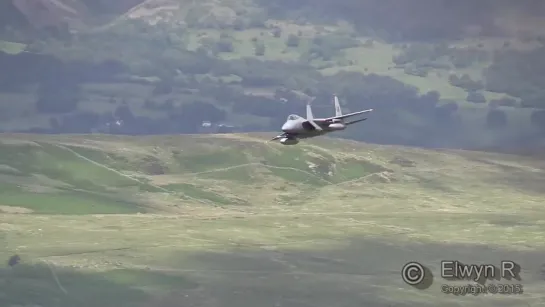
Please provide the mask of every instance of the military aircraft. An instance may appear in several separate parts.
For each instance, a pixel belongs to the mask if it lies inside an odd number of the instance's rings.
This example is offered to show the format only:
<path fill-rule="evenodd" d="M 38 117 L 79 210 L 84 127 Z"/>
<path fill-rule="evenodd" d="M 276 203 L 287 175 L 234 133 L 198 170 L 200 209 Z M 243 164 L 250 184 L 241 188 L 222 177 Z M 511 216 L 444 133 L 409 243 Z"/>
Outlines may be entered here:
<path fill-rule="evenodd" d="M 311 107 L 311 100 L 306 107 L 306 119 L 294 114 L 289 115 L 286 121 L 281 128 L 283 133 L 270 140 L 273 141 L 280 139 L 280 143 L 284 145 L 294 145 L 298 143 L 300 138 L 301 139 L 309 138 L 335 131 L 343 130 L 348 126 L 352 124 L 366 120 L 367 118 L 356 120 L 349 122 L 345 122 L 346 118 L 373 111 L 373 109 L 364 110 L 343 115 L 339 102 L 338 97 L 334 94 L 335 115 L 334 117 L 324 118 L 314 118 Z"/>

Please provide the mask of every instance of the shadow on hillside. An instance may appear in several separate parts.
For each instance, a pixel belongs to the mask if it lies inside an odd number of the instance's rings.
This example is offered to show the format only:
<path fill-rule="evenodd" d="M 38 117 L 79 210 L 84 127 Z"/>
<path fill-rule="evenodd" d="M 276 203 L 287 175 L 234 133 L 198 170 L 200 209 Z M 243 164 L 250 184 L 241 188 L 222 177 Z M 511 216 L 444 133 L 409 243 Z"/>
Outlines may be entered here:
<path fill-rule="evenodd" d="M 510 187 L 520 190 L 524 193 L 541 194 L 545 194 L 545 174 L 544 170 L 539 173 L 530 173 L 526 171 L 514 171 L 498 179 L 499 183 L 503 184 Z"/>
<path fill-rule="evenodd" d="M 504 164 L 484 159 L 472 157 L 467 159 L 495 167 L 502 172 L 490 180 L 491 182 L 503 185 L 520 190 L 524 192 L 536 194 L 545 194 L 545 164 L 541 163 L 538 164 L 534 163 L 534 167 L 538 170 L 535 172 L 531 172 L 526 169 L 514 166 Z"/>
<path fill-rule="evenodd" d="M 79 306 L 84 307 L 107 306 L 133 306 L 149 297 L 145 292 L 114 281 L 105 274 L 79 272 L 78 270 L 54 267 L 43 264 L 33 265 L 19 264 L 11 268 L 4 268 L 0 270 L 0 306 L 47 306 L 66 307 Z"/>
<path fill-rule="evenodd" d="M 162 289 L 175 285 L 176 290 L 197 288 L 198 284 L 183 276 L 164 273 L 132 269 L 122 269 L 99 272 L 92 272 L 66 268 L 56 267 L 44 264 L 18 264 L 13 267 L 0 269 L 0 306 L 20 306 L 91 307 L 102 306 L 106 307 L 141 306 L 152 299 L 151 292 L 145 291 L 147 287 Z"/>
<path fill-rule="evenodd" d="M 44 265 L 30 266 L 22 264 L 12 269 L 1 270 L 0 305 L 7 306 L 36 304 L 42 306 L 78 306 L 207 307 L 307 307 L 338 307 L 443 306 L 526 306 L 539 306 L 535 302 L 543 299 L 543 293 L 532 291 L 532 285 L 545 286 L 545 278 L 542 265 L 545 260 L 545 251 L 522 252 L 496 249 L 486 246 L 443 244 L 392 244 L 374 239 L 353 239 L 341 247 L 311 250 L 293 249 L 268 249 L 244 248 L 222 253 L 171 254 L 170 268 L 151 268 L 147 270 L 118 270 L 100 273 L 87 274 L 67 269 L 55 269 L 61 287 L 56 281 L 48 267 Z M 470 263 L 489 263 L 499 265 L 502 260 L 514 260 L 522 266 L 522 279 L 526 292 L 534 296 L 457 297 L 440 293 L 439 283 L 449 283 L 439 277 L 440 261 L 449 259 Z M 401 281 L 400 270 L 409 261 L 417 261 L 429 267 L 435 276 L 433 286 L 424 290 L 415 290 Z M 154 291 L 154 296 L 144 290 Z"/>
<path fill-rule="evenodd" d="M 499 266 L 502 260 L 514 260 L 522 266 L 522 282 L 529 292 L 532 284 L 540 284 L 545 287 L 545 278 L 542 265 L 545 260 L 545 251 L 521 252 L 494 249 L 485 246 L 465 245 L 431 244 L 393 245 L 373 239 L 353 239 L 345 247 L 328 250 L 266 250 L 244 249 L 222 253 L 207 253 L 190 256 L 189 262 L 199 277 L 201 288 L 189 291 L 174 291 L 149 305 L 149 307 L 202 306 L 248 307 L 252 306 L 269 307 L 287 306 L 294 307 L 366 306 L 370 307 L 409 306 L 521 306 L 521 297 L 513 296 L 498 297 L 502 300 L 480 300 L 472 296 L 465 298 L 440 293 L 439 283 L 449 283 L 439 278 L 440 260 L 457 260 L 467 263 L 491 263 Z M 401 280 L 400 273 L 403 265 L 411 261 L 417 261 L 427 266 L 434 274 L 434 285 L 425 290 L 413 290 Z M 178 262 L 187 264 L 187 255 L 178 255 Z"/>

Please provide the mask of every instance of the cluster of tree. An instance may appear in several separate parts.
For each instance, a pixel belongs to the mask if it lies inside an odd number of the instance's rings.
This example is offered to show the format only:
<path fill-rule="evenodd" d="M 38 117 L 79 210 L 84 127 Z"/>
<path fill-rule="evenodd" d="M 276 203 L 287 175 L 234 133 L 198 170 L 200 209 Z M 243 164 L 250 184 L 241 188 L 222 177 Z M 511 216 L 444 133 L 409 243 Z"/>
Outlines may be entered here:
<path fill-rule="evenodd" d="M 49 38 L 35 41 L 28 47 L 33 53 L 48 54 L 54 56 L 65 62 L 75 62 L 82 61 L 95 64 L 107 61 L 113 61 L 124 63 L 129 68 L 131 73 L 145 76 L 154 71 L 167 69 L 162 64 L 171 60 L 193 55 L 187 49 L 185 39 L 187 32 L 182 29 L 174 31 L 162 24 L 151 27 L 141 20 L 131 20 L 112 26 L 106 31 L 75 33 L 64 39 L 55 39 Z"/>
<path fill-rule="evenodd" d="M 424 64 L 431 63 L 437 60 L 441 57 L 447 55 L 448 51 L 448 45 L 441 43 L 433 45 L 427 44 L 411 43 L 413 44 L 402 44 L 401 46 L 402 52 L 392 58 L 393 62 L 397 65 L 402 65 L 410 63 Z"/>
<path fill-rule="evenodd" d="M 433 91 L 422 95 L 414 88 L 389 77 L 351 72 L 342 72 L 332 76 L 324 76 L 304 61 L 289 63 L 246 58 L 237 60 L 222 60 L 214 55 L 232 50 L 232 38 L 223 34 L 217 40 L 205 40 L 202 49 L 195 52 L 187 50 L 183 42 L 184 34 L 168 35 L 168 31 L 147 28 L 136 23 L 128 25 L 139 32 L 128 36 L 132 48 L 119 48 L 119 37 L 126 35 L 126 29 L 121 28 L 108 34 L 102 39 L 82 35 L 65 46 L 60 56 L 71 55 L 61 61 L 52 57 L 24 54 L 19 57 L 0 58 L 0 69 L 13 72 L 15 77 L 0 77 L 0 85 L 13 90 L 13 83 L 21 85 L 39 83 L 36 111 L 54 115 L 51 131 L 87 133 L 96 130 L 112 133 L 147 134 L 166 133 L 196 133 L 203 121 L 222 122 L 226 117 L 226 112 L 255 115 L 270 120 L 269 129 L 277 129 L 288 113 L 304 113 L 303 100 L 289 94 L 301 90 L 307 95 L 317 97 L 315 104 L 317 112 L 323 109 L 331 113 L 331 95 L 334 91 L 346 101 L 349 110 L 372 107 L 380 110 L 366 125 L 366 133 L 352 136 L 357 139 L 379 142 L 399 143 L 424 146 L 464 131 L 457 103 L 442 101 L 438 92 Z M 78 111 L 78 103 L 83 99 L 79 84 L 83 82 L 116 82 L 122 75 L 158 76 L 159 81 L 145 106 L 150 109 L 163 111 L 159 118 L 134 115 L 130 105 L 121 105 L 112 115 Z M 482 53 L 452 49 L 443 44 L 427 47 L 411 43 L 396 61 L 400 64 L 412 63 L 405 67 L 409 73 L 423 76 L 442 56 L 466 57 L 465 63 L 479 60 Z M 321 36 L 312 41 L 308 57 L 332 58 L 342 48 L 357 46 L 359 43 L 348 37 Z M 483 90 L 483 84 L 473 80 L 468 76 L 451 76 L 450 83 L 468 90 L 468 100 L 478 103 L 487 101 L 478 91 Z M 507 116 L 501 108 L 492 108 L 486 116 L 484 124 L 491 129 L 499 129 L 508 126 Z M 275 98 L 248 94 L 243 90 L 258 88 L 267 90 L 286 89 Z M 532 122 L 545 132 L 545 115 L 534 112 Z M 518 102 L 509 97 L 490 102 L 495 106 L 516 106 Z M 181 102 L 169 97 L 164 103 L 164 97 L 183 90 L 189 94 Z M 298 46 L 300 37 L 291 34 L 285 44 L 292 47 Z M 266 53 L 265 46 L 256 39 L 256 54 Z M 89 52 L 79 54 L 79 50 L 90 50 L 93 43 L 97 52 L 93 55 Z M 505 69 L 505 63 L 495 63 L 492 69 Z M 536 85 L 539 74 L 530 75 Z M 287 102 L 279 102 L 279 97 L 288 98 Z M 497 55 L 496 62 L 506 60 Z M 148 42 L 152 30 L 153 43 Z M 525 65 L 525 72 L 533 69 Z M 232 81 L 221 81 L 228 76 Z"/>
<path fill-rule="evenodd" d="M 171 107 L 171 111 L 165 115 L 158 118 L 143 116 L 136 116 L 129 105 L 123 104 L 117 107 L 113 112 L 99 113 L 87 111 L 76 111 L 71 113 L 51 117 L 50 124 L 51 128 L 43 130 L 41 132 L 58 133 L 91 133 L 95 132 L 117 134 L 143 135 L 152 134 L 185 133 L 197 133 L 203 121 L 207 121 L 218 122 L 224 120 L 226 115 L 224 111 L 209 103 L 203 103 L 198 101 L 177 107 Z"/>
<path fill-rule="evenodd" d="M 454 67 L 459 69 L 468 67 L 476 63 L 483 62 L 488 60 L 489 54 L 487 51 L 476 48 L 464 48 L 450 47 L 445 43 L 426 44 L 416 43 L 409 44 L 402 44 L 401 46 L 402 52 L 398 55 L 394 56 L 392 60 L 396 65 L 400 66 L 411 63 L 420 68 L 439 68 L 450 69 L 452 66 L 440 62 L 441 58 L 448 59 Z"/>
<path fill-rule="evenodd" d="M 504 98 L 497 99 L 493 99 L 489 101 L 489 103 L 490 107 L 494 108 L 503 106 L 506 107 L 517 107 L 518 105 L 517 99 L 516 101 L 515 99 L 508 97 L 502 97 Z"/>
<path fill-rule="evenodd" d="M 493 129 L 504 128 L 507 126 L 508 122 L 506 113 L 504 111 L 497 109 L 492 109 L 487 113 L 486 122 L 486 126 L 489 128 Z"/>
<path fill-rule="evenodd" d="M 262 56 L 264 56 L 266 52 L 266 47 L 264 42 L 259 40 L 256 38 L 252 39 L 252 40 L 254 47 L 254 54 L 259 57 Z"/>
<path fill-rule="evenodd" d="M 40 86 L 38 101 L 45 101 L 38 111 L 53 115 L 50 130 L 36 132 L 58 132 L 83 133 L 96 132 L 131 134 L 191 133 L 198 133 L 201 125 L 204 121 L 221 122 L 225 120 L 227 111 L 242 114 L 247 114 L 270 119 L 270 125 L 260 126 L 261 129 L 277 129 L 289 113 L 303 113 L 305 99 L 295 94 L 295 89 L 279 85 L 272 87 L 278 89 L 275 98 L 246 94 L 239 85 L 232 85 L 210 78 L 204 78 L 199 81 L 194 78 L 189 84 L 194 94 L 183 100 L 178 100 L 175 95 L 161 103 L 164 93 L 156 93 L 156 98 L 149 98 L 144 107 L 157 111 L 161 110 L 164 115 L 158 117 L 136 116 L 130 104 L 120 104 L 113 113 L 100 114 L 86 111 L 78 111 L 77 104 L 78 88 L 76 84 L 67 87 L 62 91 L 54 91 L 54 85 L 45 83 Z M 466 123 L 462 124 L 457 103 L 453 101 L 442 101 L 439 94 L 435 91 L 420 95 L 416 89 L 392 78 L 370 74 L 366 75 L 354 72 L 342 72 L 332 76 L 318 78 L 304 90 L 305 95 L 317 97 L 314 103 L 316 112 L 332 112 L 331 93 L 335 92 L 348 104 L 344 107 L 346 111 L 372 107 L 381 111 L 373 115 L 374 120 L 366 122 L 366 134 L 351 134 L 352 138 L 382 143 L 399 143 L 409 145 L 429 146 L 439 140 L 451 137 L 457 133 L 461 134 Z M 485 118 L 484 127 L 494 130 L 508 127 L 508 118 L 504 110 L 497 108 L 491 108 Z M 535 111 L 531 119 L 533 124 L 545 132 L 545 111 Z M 246 129 L 258 129 L 249 125 Z M 62 103 L 68 100 L 74 104 Z M 279 98 L 288 98 L 288 102 Z M 406 122 L 409 117 L 413 122 Z"/>
<path fill-rule="evenodd" d="M 539 111 L 534 111 L 531 116 L 531 122 L 537 127 L 538 127 L 544 131 L 545 131 L 545 110 L 537 110 Z"/>
<path fill-rule="evenodd" d="M 471 77 L 467 74 L 463 74 L 460 78 L 459 76 L 455 74 L 451 74 L 449 77 L 449 83 L 454 86 L 462 88 L 469 92 L 472 91 L 478 91 L 484 89 L 484 84 L 480 81 L 476 81 L 471 79 Z"/>
<path fill-rule="evenodd" d="M 470 102 L 479 103 L 486 103 L 487 101 L 486 97 L 481 93 L 474 91 L 468 91 L 467 98 L 466 96 L 466 101 Z"/>
<path fill-rule="evenodd" d="M 220 40 L 215 40 L 211 38 L 207 37 L 200 41 L 201 45 L 201 49 L 208 53 L 208 54 L 212 54 L 216 56 L 220 53 L 229 53 L 234 51 L 234 46 L 232 38 L 224 34 L 222 34 L 219 39 Z"/>
<path fill-rule="evenodd" d="M 245 58 L 237 60 L 224 61 L 223 65 L 219 65 L 214 68 L 213 73 L 219 76 L 224 76 L 235 75 L 241 78 L 241 85 L 251 87 L 264 87 L 282 85 L 291 88 L 305 88 L 320 78 L 321 74 L 309 65 L 293 63 L 288 63 L 280 61 L 267 61 L 251 58 Z"/>
<path fill-rule="evenodd" d="M 50 80 L 42 82 L 39 87 L 37 93 L 36 109 L 39 113 L 52 114 L 60 114 L 72 112 L 77 109 L 79 100 L 81 99 L 79 85 L 75 82 L 68 80 L 63 85 L 54 79 L 50 79 Z"/>
<path fill-rule="evenodd" d="M 407 65 L 406 67 L 405 65 L 404 72 L 407 74 L 421 77 L 425 77 L 428 76 L 429 72 L 432 69 L 428 67 L 421 67 L 413 65 Z"/>
<path fill-rule="evenodd" d="M 361 31 L 393 41 L 404 41 L 415 40 L 426 41 L 452 39 L 457 39 L 465 36 L 469 24 L 480 27 L 483 34 L 501 34 L 501 29 L 494 22 L 497 13 L 503 10 L 515 8 L 523 14 L 537 14 L 545 12 L 545 7 L 538 1 L 530 3 L 489 0 L 478 1 L 478 5 L 472 0 L 461 0 L 453 2 L 446 0 L 417 0 L 409 2 L 401 2 L 394 0 L 338 0 L 296 1 L 284 0 L 270 1 L 260 0 L 259 4 L 269 9 L 269 14 L 283 18 L 299 16 L 305 16 L 307 20 L 315 18 L 321 22 L 338 18 L 347 19 L 353 22 Z"/>
<path fill-rule="evenodd" d="M 250 28 L 264 28 L 267 21 L 268 21 L 269 17 L 266 11 L 262 10 L 245 10 L 245 14 L 238 14 L 234 19 L 229 16 L 224 17 L 220 14 L 216 14 L 205 2 L 201 5 L 198 4 L 191 7 L 184 19 L 184 20 L 188 27 L 199 29 L 229 29 L 242 30 Z"/>
<path fill-rule="evenodd" d="M 322 59 L 327 61 L 338 55 L 344 49 L 360 46 L 361 42 L 351 37 L 344 35 L 338 35 L 328 34 L 326 35 L 319 35 L 312 40 L 306 53 L 302 54 L 301 58 L 308 62 L 314 59 Z M 216 57 L 219 53 L 230 53 L 235 51 L 233 38 L 226 34 L 222 34 L 218 39 L 207 37 L 201 39 L 200 43 L 199 52 Z M 288 35 L 285 43 L 287 48 L 295 48 L 299 46 L 301 39 L 301 32 L 297 35 L 293 34 Z M 254 54 L 258 56 L 263 56 L 266 51 L 265 44 L 256 37 L 252 39 L 254 46 Z M 278 37 L 281 35 L 281 29 L 275 29 L 272 34 Z"/>
<path fill-rule="evenodd" d="M 123 0 L 119 1 L 99 0 L 80 0 L 85 4 L 87 8 L 95 14 L 101 14 L 110 15 L 123 13 L 135 6 L 140 4 L 146 0 Z"/>
<path fill-rule="evenodd" d="M 537 49 L 529 51 L 505 51 L 496 53 L 492 65 L 485 71 L 486 87 L 487 91 L 506 93 L 510 95 L 521 99 L 521 106 L 526 107 L 545 109 L 545 89 L 543 85 L 545 84 L 545 59 L 543 55 L 545 51 L 545 46 Z"/>
<path fill-rule="evenodd" d="M 312 44 L 309 49 L 307 58 L 321 58 L 326 61 L 330 60 L 340 52 L 344 49 L 349 48 L 357 47 L 361 45 L 361 42 L 351 37 L 341 35 L 337 34 L 329 34 L 327 35 L 321 35 L 316 37 L 312 40 Z"/>
<path fill-rule="evenodd" d="M 446 113 L 451 115 L 456 113 L 451 104 L 446 107 L 437 105 L 441 98 L 436 91 L 420 96 L 415 89 L 391 78 L 378 76 L 344 72 L 330 77 L 324 77 L 309 65 L 260 60 L 247 58 L 238 60 L 224 61 L 199 52 L 183 51 L 171 48 L 164 51 L 157 62 L 149 68 L 149 74 L 162 76 L 156 85 L 153 94 L 157 96 L 169 94 L 176 88 L 197 90 L 197 97 L 207 97 L 205 101 L 197 99 L 188 105 L 193 106 L 192 112 L 176 110 L 173 104 L 162 106 L 168 110 L 169 118 L 161 120 L 171 124 L 162 124 L 162 131 L 192 132 L 201 121 L 210 120 L 213 114 L 222 114 L 221 110 L 212 108 L 221 105 L 231 107 L 232 111 L 271 118 L 276 124 L 285 119 L 286 114 L 298 111 L 299 105 L 291 103 L 282 104 L 273 99 L 245 94 L 242 87 L 284 88 L 295 90 L 303 90 L 309 95 L 319 97 L 318 101 L 329 101 L 331 92 L 336 92 L 350 102 L 352 108 L 380 106 L 414 113 L 430 122 L 446 122 Z M 44 74 L 40 81 L 41 85 L 38 94 L 37 108 L 39 112 L 61 114 L 76 111 L 79 98 L 78 83 L 91 80 L 95 82 L 110 82 L 120 73 L 131 71 L 124 64 L 114 61 L 95 64 L 79 65 L 66 64 L 57 61 L 60 67 L 79 67 L 79 69 L 68 69 L 60 70 L 56 68 L 58 72 L 65 71 L 51 78 Z M 481 84 L 472 80 L 469 76 L 451 76 L 451 84 L 468 89 L 468 100 L 481 103 L 487 100 L 476 91 L 482 88 Z M 241 80 L 231 84 L 210 78 L 198 79 L 194 77 L 203 74 L 214 76 L 237 76 Z M 517 105 L 513 99 L 506 98 L 491 102 L 498 106 Z M 66 119 L 67 127 L 73 126 L 75 122 L 95 124 L 93 120 L 74 120 Z M 123 129 L 132 129 L 130 124 L 135 119 L 125 119 Z M 138 123 L 137 127 L 150 127 L 150 119 L 139 118 L 148 124 Z M 211 114 L 208 116 L 192 116 L 185 118 L 190 112 L 197 114 Z M 84 77 L 94 70 L 101 73 L 91 74 L 95 78 Z M 187 123 L 188 126 L 175 128 L 181 122 Z M 208 106 L 207 110 L 200 110 L 197 105 Z M 156 125 L 148 131 L 159 131 Z M 324 40 L 316 41 L 323 44 Z"/>
<path fill-rule="evenodd" d="M 448 55 L 452 64 L 453 64 L 455 68 L 460 69 L 466 68 L 471 66 L 476 63 L 485 62 L 489 60 L 489 52 L 475 48 L 448 48 Z"/>
<path fill-rule="evenodd" d="M 545 51 L 545 46 L 537 49 L 526 51 L 505 50 L 494 53 L 492 65 L 484 72 L 485 82 L 474 80 L 467 74 L 460 76 L 453 74 L 449 76 L 449 84 L 465 89 L 468 93 L 467 101 L 482 103 L 487 101 L 479 91 L 484 90 L 507 94 L 521 99 L 520 107 L 545 108 L 545 91 L 542 86 L 545 82 L 545 61 L 542 55 Z M 404 66 L 405 73 L 420 76 L 426 76 L 430 68 L 450 68 L 449 66 L 443 67 L 438 67 L 436 61 L 447 56 L 456 68 L 463 68 L 475 63 L 488 60 L 488 53 L 477 48 L 469 49 L 450 48 L 442 43 L 430 45 L 413 43 L 402 45 L 402 52 L 393 58 L 394 63 L 399 66 Z M 516 106 L 520 105 L 513 99 L 504 100 L 499 101 L 493 101 L 493 105 L 510 106 Z"/>
<path fill-rule="evenodd" d="M 7 54 L 0 51 L 0 70 L 7 73 L 0 74 L 0 89 L 6 91 L 20 90 L 22 86 L 40 82 L 53 82 L 60 84 L 78 82 L 111 82 L 115 81 L 115 77 L 121 73 L 126 72 L 128 68 L 121 62 L 114 60 L 107 60 L 96 63 L 88 62 L 83 60 L 69 61 L 63 61 L 53 56 L 28 53 L 22 53 L 15 55 Z"/>

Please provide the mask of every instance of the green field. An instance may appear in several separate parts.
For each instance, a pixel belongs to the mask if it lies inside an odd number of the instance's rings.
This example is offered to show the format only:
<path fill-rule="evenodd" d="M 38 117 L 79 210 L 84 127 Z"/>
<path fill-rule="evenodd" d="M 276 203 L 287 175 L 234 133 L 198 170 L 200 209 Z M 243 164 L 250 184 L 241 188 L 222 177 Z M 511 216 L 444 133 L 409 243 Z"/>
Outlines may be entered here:
<path fill-rule="evenodd" d="M 4 52 L 10 54 L 17 54 L 23 52 L 26 47 L 26 45 L 24 44 L 0 40 L 0 52 Z"/>
<path fill-rule="evenodd" d="M 545 254 L 545 214 L 543 210 L 545 166 L 542 160 L 506 154 L 463 151 L 437 151 L 395 146 L 382 146 L 322 137 L 290 147 L 264 142 L 270 135 L 194 135 L 155 137 L 17 135 L 4 133 L 0 138 L 0 255 L 4 260 L 17 253 L 22 259 L 20 265 L 0 270 L 0 306 L 37 304 L 43 306 L 398 306 L 538 306 L 545 301 L 543 290 L 545 281 L 541 272 Z M 439 262 L 450 259 L 471 263 L 499 264 L 501 260 L 514 260 L 522 266 L 523 295 L 458 296 L 441 294 L 440 285 L 447 282 L 439 277 Z M 428 290 L 417 290 L 403 283 L 400 277 L 401 266 L 410 261 L 418 261 L 431 268 L 436 280 Z"/>

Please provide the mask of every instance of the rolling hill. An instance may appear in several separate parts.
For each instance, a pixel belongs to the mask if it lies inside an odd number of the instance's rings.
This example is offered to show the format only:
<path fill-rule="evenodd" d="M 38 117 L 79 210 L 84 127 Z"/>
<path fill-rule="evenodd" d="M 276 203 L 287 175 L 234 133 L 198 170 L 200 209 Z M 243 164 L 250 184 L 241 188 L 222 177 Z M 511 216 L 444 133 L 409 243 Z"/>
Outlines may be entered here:
<path fill-rule="evenodd" d="M 236 134 L 136 137 L 93 135 L 53 135 L 1 134 L 0 139 L 0 237 L 5 247 L 0 253 L 4 260 L 14 254 L 22 256 L 21 264 L 1 271 L 0 303 L 4 306 L 32 304 L 64 306 L 96 306 L 98 299 L 102 306 L 338 306 L 340 302 L 347 306 L 515 306 L 538 306 L 545 298 L 541 290 L 545 284 L 541 271 L 545 253 L 545 215 L 543 208 L 545 165 L 542 159 L 505 154 L 452 150 L 430 150 L 397 146 L 375 145 L 329 138 L 319 138 L 291 147 L 265 142 L 269 134 Z M 507 259 L 521 263 L 525 295 L 459 297 L 440 292 L 439 261 L 452 258 L 466 263 L 495 263 Z M 415 290 L 401 281 L 400 269 L 408 261 L 418 261 L 428 265 L 435 274 L 435 283 L 427 290 Z"/>

